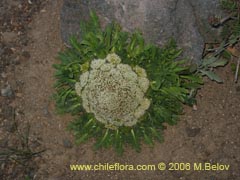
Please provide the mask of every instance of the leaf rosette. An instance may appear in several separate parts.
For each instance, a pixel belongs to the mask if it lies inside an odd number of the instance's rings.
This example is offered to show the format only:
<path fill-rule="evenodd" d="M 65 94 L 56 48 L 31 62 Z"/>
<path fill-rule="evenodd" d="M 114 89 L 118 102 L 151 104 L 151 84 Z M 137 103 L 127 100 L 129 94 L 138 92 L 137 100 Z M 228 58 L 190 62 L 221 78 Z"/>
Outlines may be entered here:
<path fill-rule="evenodd" d="M 59 53 L 60 64 L 54 64 L 56 71 L 55 75 L 57 79 L 55 86 L 56 92 L 54 96 L 56 101 L 57 110 L 61 113 L 72 113 L 76 118 L 70 123 L 69 127 L 75 134 L 77 143 L 81 143 L 92 137 L 96 139 L 95 148 L 114 146 L 118 153 L 122 153 L 124 144 L 130 144 L 139 152 L 141 139 L 152 146 L 155 140 L 162 141 L 162 131 L 166 124 L 175 125 L 179 116 L 182 112 L 182 104 L 191 104 L 195 103 L 194 96 L 196 91 L 202 83 L 202 78 L 197 74 L 191 70 L 191 67 L 186 65 L 186 60 L 176 60 L 181 53 L 172 40 L 167 45 L 161 48 L 157 46 L 145 43 L 141 33 L 137 32 L 131 33 L 124 32 L 118 24 L 114 23 L 109 24 L 104 30 L 101 27 L 97 15 L 91 12 L 91 19 L 87 22 L 81 24 L 81 40 L 75 37 L 70 38 L 71 47 Z"/>

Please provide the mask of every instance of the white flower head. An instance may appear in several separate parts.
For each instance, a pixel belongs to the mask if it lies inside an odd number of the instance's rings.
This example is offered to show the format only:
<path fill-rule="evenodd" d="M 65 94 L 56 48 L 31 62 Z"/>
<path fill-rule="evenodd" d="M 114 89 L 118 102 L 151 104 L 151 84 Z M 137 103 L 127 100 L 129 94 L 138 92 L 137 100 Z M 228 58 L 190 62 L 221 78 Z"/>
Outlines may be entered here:
<path fill-rule="evenodd" d="M 93 69 L 97 69 L 100 68 L 104 63 L 105 65 L 106 60 L 104 59 L 94 59 L 91 63 L 90 67 Z"/>
<path fill-rule="evenodd" d="M 82 97 L 83 108 L 89 113 L 93 113 L 96 119 L 107 127 L 114 129 L 115 127 L 124 126 L 133 126 L 138 122 L 139 118 L 143 116 L 145 112 L 150 106 L 150 100 L 143 96 L 147 90 L 149 86 L 149 81 L 146 76 L 139 76 L 129 65 L 120 63 L 121 61 L 120 57 L 115 54 L 109 54 L 106 59 L 107 60 L 101 59 L 93 60 L 90 65 L 91 69 L 80 76 L 80 82 L 76 83 L 75 88 L 78 95 Z M 145 72 L 145 70 L 141 70 L 141 71 Z"/>
<path fill-rule="evenodd" d="M 88 81 L 89 72 L 88 71 L 84 73 L 80 76 L 80 85 L 82 89 L 86 84 Z"/>
<path fill-rule="evenodd" d="M 135 72 L 139 75 L 137 76 L 144 77 L 146 78 L 147 76 L 146 71 L 142 68 L 137 65 L 137 66 L 134 67 Z"/>
<path fill-rule="evenodd" d="M 149 86 L 150 83 L 148 79 L 144 77 L 139 77 L 138 80 L 139 86 L 145 94 L 147 90 L 148 90 Z"/>
<path fill-rule="evenodd" d="M 119 64 L 121 61 L 120 57 L 116 54 L 114 53 L 110 53 L 112 54 L 108 54 L 106 58 L 106 60 L 110 63 L 115 64 Z"/>
<path fill-rule="evenodd" d="M 114 66 L 115 65 L 108 63 L 106 63 L 102 65 L 101 68 L 102 71 L 110 71 Z"/>
<path fill-rule="evenodd" d="M 77 82 L 75 85 L 75 90 L 78 96 L 81 96 L 81 90 L 82 88 L 80 82 Z"/>

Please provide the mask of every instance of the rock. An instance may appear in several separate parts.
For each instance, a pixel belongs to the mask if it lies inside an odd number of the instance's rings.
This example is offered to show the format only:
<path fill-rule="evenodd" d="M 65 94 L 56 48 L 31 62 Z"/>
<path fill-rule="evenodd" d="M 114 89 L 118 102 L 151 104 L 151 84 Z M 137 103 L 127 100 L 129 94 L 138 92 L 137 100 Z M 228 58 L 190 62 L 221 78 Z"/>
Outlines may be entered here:
<path fill-rule="evenodd" d="M 114 20 L 121 24 L 124 30 L 131 31 L 137 28 L 141 30 L 146 40 L 157 44 L 161 46 L 167 42 L 171 36 L 173 37 L 184 51 L 186 56 L 198 63 L 201 59 L 204 46 L 204 40 L 208 40 L 215 41 L 218 37 L 218 31 L 210 26 L 208 22 L 208 18 L 213 15 L 219 16 L 223 14 L 220 7 L 219 0 L 197 0 L 193 1 L 189 0 L 150 0 L 152 1 L 144 0 L 98 0 L 64 0 L 64 2 L 61 14 L 61 32 L 64 42 L 68 43 L 69 36 L 73 34 L 79 35 L 79 22 L 88 18 L 90 9 L 96 11 L 96 12 L 100 18 L 101 23 L 104 25 Z"/>
<path fill-rule="evenodd" d="M 190 137 L 194 137 L 199 134 L 201 129 L 199 128 L 191 128 L 187 127 L 186 130 L 187 136 Z"/>
<path fill-rule="evenodd" d="M 12 97 L 13 93 L 13 92 L 10 85 L 7 85 L 7 87 L 2 89 L 1 90 L 1 96 L 6 97 Z"/>
<path fill-rule="evenodd" d="M 70 140 L 66 139 L 64 139 L 63 142 L 64 147 L 67 148 L 72 148 L 73 146 Z"/>

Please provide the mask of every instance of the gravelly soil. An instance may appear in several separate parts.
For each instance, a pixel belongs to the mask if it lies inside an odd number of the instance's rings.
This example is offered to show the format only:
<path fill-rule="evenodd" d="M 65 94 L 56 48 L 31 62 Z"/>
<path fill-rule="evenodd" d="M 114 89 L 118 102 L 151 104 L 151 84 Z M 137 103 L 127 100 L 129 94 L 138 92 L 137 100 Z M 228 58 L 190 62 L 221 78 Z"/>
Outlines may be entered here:
<path fill-rule="evenodd" d="M 93 140 L 85 144 L 78 146 L 74 144 L 74 139 L 71 133 L 65 129 L 72 116 L 60 116 L 55 113 L 54 104 L 49 97 L 54 91 L 52 87 L 54 81 L 52 64 L 57 62 L 56 58 L 57 54 L 64 46 L 61 40 L 59 26 L 60 11 L 62 2 L 58 0 L 46 1 L 43 5 L 34 2 L 30 11 L 37 12 L 34 16 L 29 12 L 29 20 L 24 21 L 24 36 L 22 42 L 18 30 L 3 24 L 8 18 L 1 18 L 1 54 L 1 89 L 6 89 L 8 83 L 12 92 L 6 97 L 0 96 L 0 152 L 9 147 L 22 148 L 18 133 L 26 134 L 26 127 L 30 126 L 29 143 L 29 149 L 33 152 L 45 151 L 32 158 L 22 165 L 13 160 L 9 161 L 0 157 L 1 168 L 0 179 L 23 179 L 27 176 L 33 179 L 77 179 L 87 179 L 91 180 L 98 179 L 145 179 L 154 180 L 160 179 L 175 180 L 179 179 L 186 180 L 234 180 L 240 179 L 240 141 L 239 137 L 240 127 L 240 92 L 239 84 L 232 83 L 234 76 L 229 66 L 218 69 L 218 73 L 224 80 L 224 84 L 217 84 L 206 79 L 204 87 L 199 92 L 197 97 L 198 103 L 196 111 L 186 106 L 185 112 L 177 126 L 168 126 L 164 133 L 165 140 L 162 144 L 156 143 L 153 149 L 143 144 L 141 153 L 137 153 L 128 146 L 122 157 L 117 156 L 113 150 L 100 150 L 96 152 L 92 150 Z M 72 172 L 69 168 L 69 164 L 83 164 L 114 163 L 116 162 L 123 164 L 156 164 L 160 162 L 171 163 L 169 162 L 200 163 L 209 162 L 214 164 L 218 163 L 230 165 L 230 169 L 226 171 L 153 171 L 80 171 Z M 26 5 L 27 1 L 13 1 L 0 2 L 0 8 L 5 9 L 5 13 L 18 11 L 11 8 L 18 8 L 19 4 Z M 20 15 L 16 13 L 13 17 L 18 19 Z M 14 11 L 9 11 L 7 6 Z M 4 34 L 10 31 L 12 34 Z"/>

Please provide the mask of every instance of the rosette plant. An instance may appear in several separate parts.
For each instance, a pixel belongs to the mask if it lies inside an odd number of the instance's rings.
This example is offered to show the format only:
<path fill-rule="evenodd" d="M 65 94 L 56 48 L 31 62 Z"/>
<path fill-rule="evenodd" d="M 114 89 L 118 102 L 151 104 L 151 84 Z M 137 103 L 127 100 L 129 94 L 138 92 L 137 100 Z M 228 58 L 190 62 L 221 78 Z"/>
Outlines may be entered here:
<path fill-rule="evenodd" d="M 164 123 L 174 125 L 182 112 L 182 105 L 194 103 L 194 93 L 202 83 L 202 79 L 186 65 L 186 60 L 177 60 L 181 52 L 171 40 L 166 46 L 161 48 L 155 45 L 145 43 L 141 33 L 137 32 L 132 33 L 124 32 L 117 23 L 112 23 L 102 29 L 95 13 L 91 13 L 91 17 L 89 21 L 81 24 L 81 38 L 80 42 L 75 36 L 70 39 L 70 47 L 59 53 L 60 63 L 54 65 L 56 71 L 55 75 L 57 80 L 55 86 L 56 92 L 54 96 L 56 101 L 56 105 L 59 112 L 73 114 L 75 118 L 69 125 L 69 129 L 73 131 L 76 138 L 76 143 L 81 143 L 91 138 L 95 138 L 95 148 L 104 147 L 114 147 L 118 153 L 122 153 L 125 144 L 130 144 L 139 152 L 141 142 L 144 141 L 152 146 L 155 140 L 163 141 L 162 132 L 164 128 Z"/>

